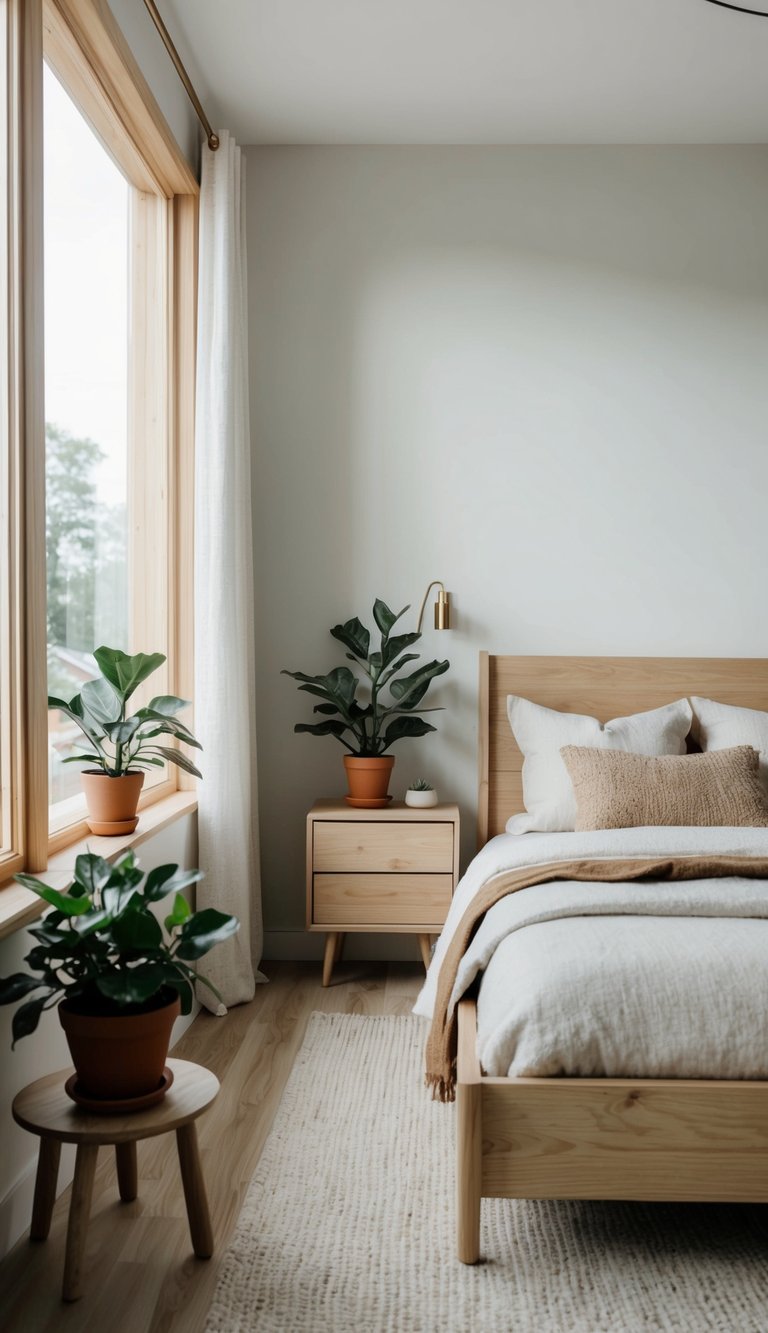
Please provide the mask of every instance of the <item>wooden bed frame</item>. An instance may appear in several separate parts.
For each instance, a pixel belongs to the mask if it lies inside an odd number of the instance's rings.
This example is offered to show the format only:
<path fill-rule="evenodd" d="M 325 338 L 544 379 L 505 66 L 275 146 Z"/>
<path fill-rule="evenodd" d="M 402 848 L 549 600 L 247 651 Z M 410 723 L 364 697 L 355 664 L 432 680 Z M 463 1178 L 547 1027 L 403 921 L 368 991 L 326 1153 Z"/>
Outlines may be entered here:
<path fill-rule="evenodd" d="M 479 1259 L 481 1197 L 546 1199 L 657 1200 L 768 1202 L 768 1082 L 688 1080 L 487 1077 L 477 1061 L 476 1007 L 473 1000 L 460 1002 L 457 1077 L 457 1153 L 458 1259 L 472 1264 Z M 478 845 L 503 830 L 508 816 L 522 810 L 522 757 L 508 726 L 505 697 L 511 692 L 560 711 L 589 714 L 605 721 L 694 695 L 768 711 L 768 659 L 513 657 L 482 654 L 480 664 L 480 763 Z"/>

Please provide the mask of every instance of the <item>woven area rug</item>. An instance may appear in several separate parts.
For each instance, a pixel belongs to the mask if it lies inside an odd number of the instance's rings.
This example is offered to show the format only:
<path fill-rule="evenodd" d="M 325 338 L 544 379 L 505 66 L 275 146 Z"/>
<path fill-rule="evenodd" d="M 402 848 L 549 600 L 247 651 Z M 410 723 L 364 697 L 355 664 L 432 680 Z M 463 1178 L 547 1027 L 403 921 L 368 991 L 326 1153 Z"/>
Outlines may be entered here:
<path fill-rule="evenodd" d="M 250 1330 L 308 1333 L 620 1333 L 637 1330 L 734 1333 L 764 1333 L 768 1326 L 768 1215 L 760 1206 L 483 1201 L 481 1242 L 485 1263 L 469 1269 L 454 1258 L 454 1107 L 432 1103 L 422 1083 L 422 1054 L 426 1026 L 417 1018 L 313 1014 L 225 1259 L 207 1324 L 208 1333 L 239 1333 Z"/>

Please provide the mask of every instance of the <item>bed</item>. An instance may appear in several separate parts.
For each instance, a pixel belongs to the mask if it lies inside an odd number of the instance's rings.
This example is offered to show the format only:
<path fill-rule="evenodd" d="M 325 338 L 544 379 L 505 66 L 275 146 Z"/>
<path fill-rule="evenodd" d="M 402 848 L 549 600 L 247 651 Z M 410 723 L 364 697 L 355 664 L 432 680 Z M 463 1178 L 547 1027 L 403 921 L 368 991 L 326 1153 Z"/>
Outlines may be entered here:
<path fill-rule="evenodd" d="M 478 1060 L 477 998 L 460 999 L 456 1062 L 458 1259 L 471 1265 L 480 1258 L 481 1198 L 726 1201 L 768 1202 L 768 1077 L 537 1077 L 488 1075 Z M 509 816 L 522 810 L 522 759 L 507 721 L 506 696 L 516 694 L 558 711 L 589 714 L 603 722 L 696 695 L 737 706 L 768 711 L 768 662 L 760 659 L 526 658 L 480 654 L 479 798 L 478 843 L 487 859 Z M 741 875 L 739 859 L 768 855 L 766 830 L 732 830 L 718 847 L 734 859 L 733 874 Z M 768 883 L 763 877 L 745 885 L 744 923 L 754 948 L 758 928 L 768 931 Z M 677 850 L 683 857 L 698 850 L 688 829 Z M 703 852 L 713 841 L 713 830 L 700 830 Z M 553 837 L 579 839 L 579 834 L 560 834 Z"/>

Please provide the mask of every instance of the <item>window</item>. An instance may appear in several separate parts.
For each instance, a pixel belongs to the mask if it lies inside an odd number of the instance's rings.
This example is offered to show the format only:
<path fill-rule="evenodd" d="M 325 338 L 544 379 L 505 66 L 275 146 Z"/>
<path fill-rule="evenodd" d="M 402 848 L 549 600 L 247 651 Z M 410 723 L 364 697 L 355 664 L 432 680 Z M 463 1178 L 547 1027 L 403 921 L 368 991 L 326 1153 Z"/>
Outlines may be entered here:
<path fill-rule="evenodd" d="M 44 166 L 47 664 L 49 693 L 68 700 L 97 672 L 92 652 L 100 643 L 129 650 L 128 527 L 128 355 L 129 333 L 128 284 L 130 186 L 51 71 L 46 68 L 44 79 Z M 80 730 L 64 713 L 49 713 L 49 796 L 53 828 L 80 810 L 79 766 L 66 761 L 83 748 Z"/>
<path fill-rule="evenodd" d="M 71 741 L 64 719 L 46 711 L 46 684 L 70 696 L 94 670 L 91 653 L 98 644 L 166 653 L 167 662 L 148 690 L 192 697 L 191 544 L 197 206 L 198 187 L 108 7 L 71 0 L 0 0 L 0 143 L 0 270 L 0 883 L 21 869 L 44 870 L 47 854 L 86 832 L 77 766 L 64 764 Z M 153 773 L 143 804 L 193 782 L 173 767 Z"/>

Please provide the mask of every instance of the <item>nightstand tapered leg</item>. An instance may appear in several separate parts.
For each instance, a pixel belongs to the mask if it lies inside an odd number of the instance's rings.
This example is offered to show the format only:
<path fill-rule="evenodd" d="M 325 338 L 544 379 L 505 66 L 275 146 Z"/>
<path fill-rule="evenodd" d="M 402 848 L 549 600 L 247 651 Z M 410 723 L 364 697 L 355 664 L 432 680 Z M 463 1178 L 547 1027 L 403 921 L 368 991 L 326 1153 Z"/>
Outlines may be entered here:
<path fill-rule="evenodd" d="M 427 934 L 419 934 L 418 938 L 420 947 L 423 964 L 426 970 L 428 970 L 431 962 L 431 937 Z"/>
<path fill-rule="evenodd" d="M 333 968 L 337 955 L 337 949 L 339 946 L 340 934 L 336 932 L 331 932 L 326 935 L 324 954 L 322 982 L 323 987 L 329 986 L 331 982 Z"/>

